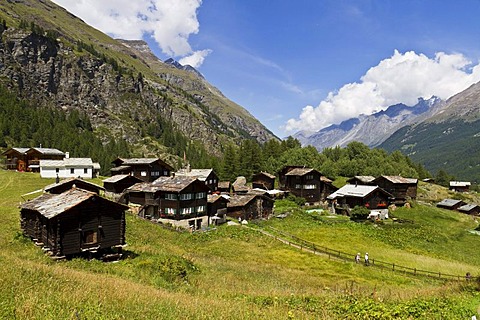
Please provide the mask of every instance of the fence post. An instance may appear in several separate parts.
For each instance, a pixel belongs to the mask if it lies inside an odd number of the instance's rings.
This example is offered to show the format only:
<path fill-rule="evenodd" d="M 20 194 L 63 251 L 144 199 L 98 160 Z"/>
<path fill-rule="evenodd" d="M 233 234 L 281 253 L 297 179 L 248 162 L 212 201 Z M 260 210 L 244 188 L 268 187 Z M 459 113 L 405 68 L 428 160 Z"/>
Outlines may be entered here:
<path fill-rule="evenodd" d="M 392 267 L 392 271 L 395 271 L 395 264 L 393 262 Z"/>
<path fill-rule="evenodd" d="M 441 273 L 439 271 L 439 278 L 441 278 Z"/>
<path fill-rule="evenodd" d="M 416 277 L 416 271 L 417 271 L 415 267 L 414 269 L 414 274 Z"/>

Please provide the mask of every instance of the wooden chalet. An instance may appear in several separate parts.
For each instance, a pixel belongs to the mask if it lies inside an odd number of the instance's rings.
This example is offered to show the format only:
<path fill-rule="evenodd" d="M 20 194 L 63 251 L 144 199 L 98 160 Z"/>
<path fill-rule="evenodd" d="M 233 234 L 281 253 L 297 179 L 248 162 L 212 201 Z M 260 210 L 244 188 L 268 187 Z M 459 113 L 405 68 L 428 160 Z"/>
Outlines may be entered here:
<path fill-rule="evenodd" d="M 46 251 L 55 257 L 72 256 L 88 252 L 97 254 L 108 253 L 114 248 L 121 252 L 121 248 L 125 243 L 125 212 L 128 207 L 108 200 L 99 196 L 95 193 L 78 188 L 74 188 L 59 194 L 46 193 L 35 199 L 22 204 L 20 214 L 23 233 L 31 238 Z"/>
<path fill-rule="evenodd" d="M 230 194 L 231 190 L 231 185 L 230 181 L 219 181 L 217 191 L 221 193 L 223 193 Z"/>
<path fill-rule="evenodd" d="M 456 192 L 468 192 L 470 188 L 471 184 L 470 182 L 458 181 L 450 181 L 449 184 L 449 190 L 452 190 Z"/>
<path fill-rule="evenodd" d="M 271 216 L 273 212 L 274 200 L 267 196 L 256 194 L 237 194 L 230 197 L 227 206 L 227 215 L 232 218 L 246 220 L 266 219 Z"/>
<path fill-rule="evenodd" d="M 134 185 L 134 184 L 142 182 L 142 180 L 138 178 L 128 174 L 127 175 L 121 174 L 120 174 L 108 178 L 104 180 L 103 181 L 103 185 L 107 193 L 115 194 L 119 194 L 123 193 L 124 190 Z"/>
<path fill-rule="evenodd" d="M 199 229 L 203 226 L 208 224 L 207 199 L 207 195 L 210 189 L 202 182 L 195 178 L 189 177 L 161 177 L 150 183 L 138 183 L 125 190 L 126 195 L 125 198 L 128 203 L 142 205 L 138 214 L 142 217 L 164 223 L 169 223 L 176 226 L 187 228 Z"/>
<path fill-rule="evenodd" d="M 349 184 L 356 185 L 373 185 L 372 183 L 375 179 L 375 177 L 371 176 L 355 176 L 345 181 Z"/>
<path fill-rule="evenodd" d="M 119 174 L 129 174 L 138 178 L 146 182 L 151 182 L 160 177 L 165 176 L 169 176 L 173 169 L 173 168 L 162 160 L 158 158 L 132 158 L 128 159 L 124 158 L 117 158 L 111 163 L 115 166 L 111 170 L 111 175 L 113 176 Z"/>
<path fill-rule="evenodd" d="M 283 189 L 298 197 L 302 197 L 305 198 L 307 203 L 316 203 L 325 200 L 330 193 L 337 189 L 331 184 L 331 180 L 325 177 L 322 178 L 322 174 L 316 170 L 311 168 L 305 168 L 293 168 L 285 174 L 285 182 Z"/>
<path fill-rule="evenodd" d="M 252 178 L 252 188 L 256 188 L 268 190 L 273 190 L 275 187 L 275 176 L 269 173 L 265 172 L 259 172 L 261 173 L 254 174 Z"/>
<path fill-rule="evenodd" d="M 5 162 L 5 168 L 8 170 L 27 171 L 27 159 L 26 152 L 30 149 L 28 148 L 10 148 L 1 154 L 6 157 Z"/>
<path fill-rule="evenodd" d="M 57 149 L 51 148 L 31 148 L 26 152 L 27 160 L 27 170 L 34 172 L 40 172 L 40 160 L 62 160 L 67 156 L 68 158 L 68 153 L 65 153 Z"/>
<path fill-rule="evenodd" d="M 373 180 L 372 184 L 377 185 L 389 193 L 393 195 L 394 199 L 394 203 L 398 205 L 402 205 L 406 203 L 410 199 L 415 200 L 417 195 L 417 191 L 418 179 L 410 178 L 406 178 L 399 176 L 381 176 Z"/>
<path fill-rule="evenodd" d="M 76 178 L 71 178 L 67 179 L 58 181 L 60 182 L 49 185 L 44 188 L 44 191 L 53 194 L 60 194 L 73 188 L 78 188 L 95 193 L 99 195 L 101 191 L 105 191 L 106 190 L 102 187 L 93 183 L 91 183 L 82 179 Z"/>
<path fill-rule="evenodd" d="M 208 195 L 207 200 L 207 211 L 209 216 L 210 224 L 214 225 L 218 225 L 226 222 L 227 210 L 227 206 L 229 201 L 227 198 L 217 194 L 211 194 L 213 195 Z"/>
<path fill-rule="evenodd" d="M 461 206 L 457 209 L 458 211 L 466 214 L 478 216 L 480 213 L 480 206 L 475 204 L 466 204 L 462 206 Z"/>
<path fill-rule="evenodd" d="M 6 156 L 5 165 L 6 169 L 9 170 L 25 171 L 40 172 L 40 160 L 59 160 L 64 159 L 65 153 L 59 150 L 50 148 L 10 148 L 1 154 Z"/>
<path fill-rule="evenodd" d="M 362 206 L 372 210 L 375 209 L 387 209 L 390 202 L 393 198 L 391 194 L 377 186 L 347 184 L 330 195 L 326 198 L 334 205 L 343 208 L 348 208 L 352 209 L 356 206 Z"/>
<path fill-rule="evenodd" d="M 445 199 L 441 201 L 435 205 L 440 208 L 442 208 L 450 210 L 456 210 L 462 206 L 464 206 L 466 203 L 461 200 L 453 199 Z"/>
<path fill-rule="evenodd" d="M 285 189 L 286 183 L 287 177 L 286 179 L 286 174 L 293 170 L 294 169 L 298 169 L 305 168 L 305 166 L 297 166 L 291 165 L 289 166 L 285 166 L 278 172 L 279 182 L 279 188 L 281 189 Z"/>
<path fill-rule="evenodd" d="M 186 168 L 188 169 L 183 169 L 176 172 L 175 176 L 193 177 L 205 183 L 209 188 L 211 193 L 218 191 L 218 187 L 219 179 L 217 175 L 214 171 L 213 169 L 194 169 Z"/>

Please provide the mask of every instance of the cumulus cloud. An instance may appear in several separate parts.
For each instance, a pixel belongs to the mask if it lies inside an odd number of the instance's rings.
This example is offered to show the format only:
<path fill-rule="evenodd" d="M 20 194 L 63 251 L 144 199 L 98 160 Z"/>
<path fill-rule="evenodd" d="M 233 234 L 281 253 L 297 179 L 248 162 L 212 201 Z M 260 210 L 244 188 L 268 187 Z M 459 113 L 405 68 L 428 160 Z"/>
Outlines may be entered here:
<path fill-rule="evenodd" d="M 202 0 L 124 0 L 52 0 L 76 15 L 92 26 L 116 38 L 131 39 L 141 39 L 146 35 L 150 36 L 157 42 L 163 53 L 170 56 L 191 58 L 198 68 L 205 58 L 212 51 L 208 50 L 193 51 L 188 41 L 189 35 L 199 33 L 199 23 L 197 17 L 197 9 L 201 6 Z"/>
<path fill-rule="evenodd" d="M 390 105 L 401 103 L 413 106 L 419 97 L 428 98 L 434 95 L 445 100 L 480 80 L 480 64 L 473 65 L 463 54 L 447 54 L 442 52 L 436 53 L 435 57 L 430 58 L 422 54 L 418 54 L 412 51 L 401 53 L 396 50 L 392 57 L 382 60 L 378 65 L 369 69 L 359 82 L 346 84 L 336 92 L 331 92 L 317 107 L 307 106 L 303 109 L 298 119 L 291 119 L 286 122 L 285 129 L 290 132 L 301 130 L 312 131 L 317 131 L 329 125 L 363 114 L 370 114 L 377 111 L 386 109 Z"/>
<path fill-rule="evenodd" d="M 180 59 L 179 63 L 182 65 L 189 65 L 195 68 L 198 68 L 203 62 L 206 56 L 211 53 L 211 49 L 207 49 L 205 50 L 195 51 L 194 53 L 181 59 Z"/>

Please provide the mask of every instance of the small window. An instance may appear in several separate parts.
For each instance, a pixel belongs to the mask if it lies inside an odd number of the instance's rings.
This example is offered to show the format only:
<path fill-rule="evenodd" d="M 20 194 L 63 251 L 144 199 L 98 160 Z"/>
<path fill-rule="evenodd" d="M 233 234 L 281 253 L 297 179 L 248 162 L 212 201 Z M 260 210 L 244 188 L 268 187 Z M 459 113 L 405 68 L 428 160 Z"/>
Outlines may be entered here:
<path fill-rule="evenodd" d="M 201 205 L 203 206 L 198 206 L 197 208 L 197 212 L 200 213 L 204 213 L 206 208 L 204 207 L 206 206 Z"/>
<path fill-rule="evenodd" d="M 201 192 L 196 194 L 196 199 L 202 199 L 206 198 L 206 192 Z"/>
<path fill-rule="evenodd" d="M 141 171 L 141 175 L 142 177 L 146 177 L 147 176 L 147 172 L 145 171 Z"/>
<path fill-rule="evenodd" d="M 190 207 L 186 207 L 188 208 L 182 208 L 180 212 L 181 212 L 182 215 L 192 214 L 194 212 L 194 208 Z"/>
<path fill-rule="evenodd" d="M 304 189 L 316 189 L 316 185 L 315 184 L 311 184 L 310 185 L 306 185 L 305 184 Z"/>
<path fill-rule="evenodd" d="M 165 199 L 168 200 L 177 200 L 177 195 L 172 193 L 168 193 L 166 194 L 165 195 Z"/>
<path fill-rule="evenodd" d="M 295 189 L 302 189 L 302 185 L 300 184 L 296 184 L 295 187 Z"/>
<path fill-rule="evenodd" d="M 86 168 L 84 168 L 84 174 L 88 174 L 88 169 Z"/>
<path fill-rule="evenodd" d="M 152 176 L 156 177 L 160 176 L 160 171 L 152 171 L 151 174 Z"/>
<path fill-rule="evenodd" d="M 55 169 L 56 173 L 59 173 L 59 168 L 57 168 Z"/>
<path fill-rule="evenodd" d="M 169 215 L 175 215 L 176 213 L 176 209 L 174 208 L 165 208 L 165 213 Z"/>
<path fill-rule="evenodd" d="M 169 171 L 165 170 L 164 170 L 163 174 L 164 172 L 164 176 L 169 176 Z"/>
<path fill-rule="evenodd" d="M 191 193 L 187 193 L 185 194 L 180 194 L 180 200 L 189 200 L 193 199 L 193 194 Z"/>
<path fill-rule="evenodd" d="M 311 174 L 309 175 L 307 175 L 306 178 L 308 180 L 312 180 L 313 179 L 313 175 Z"/>
<path fill-rule="evenodd" d="M 83 236 L 83 243 L 86 244 L 96 244 L 98 241 L 98 232 L 92 230 L 90 231 L 84 231 Z"/>
<path fill-rule="evenodd" d="M 73 168 L 70 169 L 70 174 L 74 174 L 75 173 L 75 169 Z"/>

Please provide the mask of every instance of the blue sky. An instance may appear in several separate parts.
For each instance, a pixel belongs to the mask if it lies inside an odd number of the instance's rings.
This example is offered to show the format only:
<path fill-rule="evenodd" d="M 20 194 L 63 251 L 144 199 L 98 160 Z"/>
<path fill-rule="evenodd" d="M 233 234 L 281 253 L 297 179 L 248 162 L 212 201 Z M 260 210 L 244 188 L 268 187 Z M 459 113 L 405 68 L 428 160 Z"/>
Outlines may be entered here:
<path fill-rule="evenodd" d="M 171 57 L 194 66 L 230 99 L 243 106 L 280 138 L 300 130 L 313 131 L 363 113 L 369 114 L 400 102 L 413 105 L 417 98 L 435 95 L 445 99 L 480 80 L 480 18 L 480 0 L 443 1 L 415 0 L 390 1 L 386 0 L 299 0 L 295 1 L 225 0 L 53 0 L 95 27 L 115 37 L 145 39 L 161 60 Z"/>

